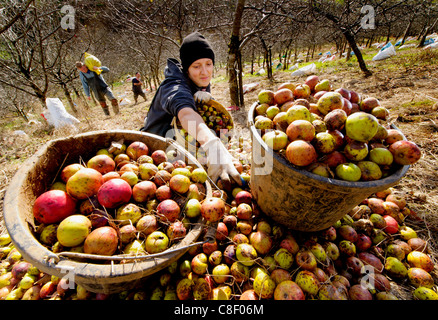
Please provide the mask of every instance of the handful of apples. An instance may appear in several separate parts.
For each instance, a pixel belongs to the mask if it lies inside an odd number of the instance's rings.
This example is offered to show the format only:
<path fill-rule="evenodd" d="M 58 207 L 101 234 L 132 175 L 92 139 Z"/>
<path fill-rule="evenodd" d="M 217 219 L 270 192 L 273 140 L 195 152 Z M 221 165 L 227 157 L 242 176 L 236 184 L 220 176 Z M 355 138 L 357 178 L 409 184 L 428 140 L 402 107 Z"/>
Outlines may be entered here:
<path fill-rule="evenodd" d="M 389 110 L 380 104 L 379 100 L 373 97 L 362 98 L 361 94 L 344 88 L 332 89 L 330 81 L 326 79 L 320 80 L 318 76 L 308 76 L 304 83 L 284 83 L 278 87 L 278 91 L 261 90 L 258 95 L 258 102 L 255 108 L 254 127 L 259 130 L 263 140 L 268 146 L 283 156 L 294 166 L 328 178 L 335 178 L 352 182 L 377 180 L 390 175 L 401 165 L 412 165 L 421 158 L 421 150 L 414 142 L 406 140 L 401 132 L 389 124 Z"/>

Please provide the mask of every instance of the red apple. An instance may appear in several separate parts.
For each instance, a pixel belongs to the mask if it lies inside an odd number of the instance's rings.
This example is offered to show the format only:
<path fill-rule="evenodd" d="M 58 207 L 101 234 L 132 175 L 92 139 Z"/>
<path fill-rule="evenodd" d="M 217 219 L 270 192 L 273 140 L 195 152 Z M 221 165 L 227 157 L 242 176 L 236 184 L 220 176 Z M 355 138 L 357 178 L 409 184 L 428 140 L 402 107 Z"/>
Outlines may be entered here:
<path fill-rule="evenodd" d="M 33 205 L 33 213 L 34 217 L 37 221 L 41 223 L 48 224 L 56 223 L 61 221 L 65 218 L 71 215 L 75 212 L 76 208 L 76 200 L 64 191 L 60 190 L 49 190 L 40 195 L 35 201 Z"/>
<path fill-rule="evenodd" d="M 120 178 L 115 178 L 117 179 L 112 179 L 104 183 L 98 190 L 97 195 L 98 200 L 101 205 L 107 208 L 115 208 L 120 205 L 129 202 L 131 198 L 132 194 L 132 189 L 130 185 L 124 180 Z"/>

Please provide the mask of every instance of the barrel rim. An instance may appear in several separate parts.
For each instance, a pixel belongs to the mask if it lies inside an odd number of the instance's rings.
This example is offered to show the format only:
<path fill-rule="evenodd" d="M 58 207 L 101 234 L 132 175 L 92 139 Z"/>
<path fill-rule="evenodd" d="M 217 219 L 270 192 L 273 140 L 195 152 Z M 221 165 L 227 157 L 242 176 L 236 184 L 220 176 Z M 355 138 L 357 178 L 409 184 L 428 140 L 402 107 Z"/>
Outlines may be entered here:
<path fill-rule="evenodd" d="M 254 102 L 248 112 L 248 125 L 250 128 L 251 134 L 263 148 L 265 152 L 268 152 L 274 159 L 287 167 L 297 173 L 302 174 L 310 179 L 312 179 L 327 186 L 331 185 L 331 186 L 335 185 L 344 188 L 355 188 L 357 189 L 378 187 L 384 185 L 392 185 L 402 178 L 406 173 L 410 166 L 408 165 L 403 165 L 392 174 L 385 178 L 373 181 L 361 181 L 353 182 L 329 178 L 324 177 L 302 169 L 297 169 L 285 159 L 277 154 L 275 151 L 268 147 L 257 130 L 254 125 L 254 115 L 258 102 Z M 391 124 L 392 128 L 399 130 L 402 134 L 404 139 L 406 140 L 406 138 L 403 134 L 395 125 Z"/>

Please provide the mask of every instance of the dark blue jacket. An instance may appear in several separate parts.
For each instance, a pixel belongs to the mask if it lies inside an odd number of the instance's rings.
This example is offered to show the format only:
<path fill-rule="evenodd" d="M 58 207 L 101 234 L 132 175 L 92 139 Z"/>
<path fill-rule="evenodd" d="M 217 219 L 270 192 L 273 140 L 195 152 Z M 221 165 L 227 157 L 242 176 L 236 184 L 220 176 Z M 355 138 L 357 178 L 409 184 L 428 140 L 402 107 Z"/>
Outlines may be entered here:
<path fill-rule="evenodd" d="M 183 73 L 181 64 L 175 59 L 169 58 L 167 61 L 167 65 L 164 71 L 165 78 L 159 87 L 151 103 L 144 125 L 145 126 L 139 130 L 159 135 L 163 137 L 171 137 L 168 133 L 172 128 L 171 123 L 174 117 L 177 117 L 179 111 L 185 107 L 189 107 L 196 111 L 196 106 L 193 96 L 195 92 L 203 89 L 198 87 Z M 203 90 L 210 92 L 210 85 Z"/>

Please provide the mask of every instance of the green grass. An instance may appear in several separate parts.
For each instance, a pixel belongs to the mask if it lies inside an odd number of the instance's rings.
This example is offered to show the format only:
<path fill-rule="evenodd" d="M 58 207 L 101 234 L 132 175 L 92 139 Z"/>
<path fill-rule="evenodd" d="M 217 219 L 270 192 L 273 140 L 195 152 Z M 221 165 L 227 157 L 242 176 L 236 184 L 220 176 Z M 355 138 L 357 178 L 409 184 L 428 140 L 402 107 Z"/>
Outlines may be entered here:
<path fill-rule="evenodd" d="M 426 100 L 418 101 L 414 101 L 406 102 L 402 104 L 401 105 L 402 108 L 414 108 L 429 107 L 433 106 L 435 103 L 434 101 L 427 99 Z"/>

